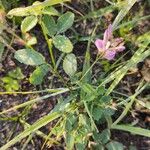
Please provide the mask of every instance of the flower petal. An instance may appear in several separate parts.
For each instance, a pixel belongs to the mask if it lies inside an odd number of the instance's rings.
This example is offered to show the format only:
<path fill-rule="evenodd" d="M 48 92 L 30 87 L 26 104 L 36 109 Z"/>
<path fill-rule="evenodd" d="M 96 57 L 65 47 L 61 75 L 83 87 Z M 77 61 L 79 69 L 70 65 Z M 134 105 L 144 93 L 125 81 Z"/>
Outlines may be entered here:
<path fill-rule="evenodd" d="M 107 59 L 108 60 L 113 60 L 116 54 L 116 52 L 111 50 L 112 51 L 108 50 L 107 50 L 104 55 L 103 57 Z"/>
<path fill-rule="evenodd" d="M 122 46 L 113 47 L 112 49 L 116 51 L 117 52 L 121 52 L 125 50 L 125 46 L 121 45 Z"/>
<path fill-rule="evenodd" d="M 116 47 L 121 44 L 122 45 L 124 45 L 123 38 L 116 38 L 111 41 L 111 45 L 112 47 Z"/>
<path fill-rule="evenodd" d="M 97 48 L 99 51 L 103 51 L 104 47 L 104 43 L 103 40 L 99 39 L 98 38 L 95 42 L 95 44 Z"/>
<path fill-rule="evenodd" d="M 105 30 L 103 39 L 105 44 L 109 41 L 109 39 L 113 38 L 112 37 L 112 25 L 110 24 L 106 30 Z"/>
<path fill-rule="evenodd" d="M 125 46 L 120 46 L 113 48 L 117 51 L 115 52 L 121 52 L 125 50 Z"/>

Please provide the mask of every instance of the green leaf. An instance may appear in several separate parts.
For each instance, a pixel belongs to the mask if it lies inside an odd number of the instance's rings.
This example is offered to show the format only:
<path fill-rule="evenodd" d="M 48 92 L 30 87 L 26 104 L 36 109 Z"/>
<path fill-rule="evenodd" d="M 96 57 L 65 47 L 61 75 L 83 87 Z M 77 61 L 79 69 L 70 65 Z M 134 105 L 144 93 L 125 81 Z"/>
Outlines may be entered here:
<path fill-rule="evenodd" d="M 71 133 L 67 133 L 66 136 L 66 141 L 65 139 L 66 145 L 66 149 L 69 150 L 73 150 L 74 145 L 75 141 L 74 135 Z"/>
<path fill-rule="evenodd" d="M 105 129 L 105 131 L 104 129 L 100 135 L 100 138 L 102 143 L 105 144 L 110 140 L 110 135 L 111 137 L 110 130 L 109 129 Z"/>
<path fill-rule="evenodd" d="M 42 25 L 47 35 L 48 34 L 50 36 L 54 36 L 52 35 L 56 34 L 57 28 L 57 26 L 54 19 L 52 19 L 54 18 L 48 15 L 43 15 L 42 20 Z"/>
<path fill-rule="evenodd" d="M 69 53 L 72 52 L 73 48 L 73 46 L 71 42 L 66 36 L 58 35 L 53 38 L 53 43 L 57 49 L 65 53 Z"/>
<path fill-rule="evenodd" d="M 59 16 L 59 12 L 53 7 L 46 7 L 42 10 L 42 14 L 45 14 L 53 16 Z"/>
<path fill-rule="evenodd" d="M 40 55 L 40 53 L 30 49 L 23 49 L 19 50 L 15 52 L 15 57 L 14 55 L 15 59 L 16 59 L 21 63 L 23 63 L 27 65 L 31 65 L 35 66 L 40 65 L 45 63 L 45 59 L 42 55 L 41 53 Z"/>
<path fill-rule="evenodd" d="M 4 84 L 4 88 L 5 88 L 7 92 L 19 90 L 19 86 L 20 88 L 18 81 L 13 79 L 13 78 L 7 76 L 1 79 L 2 80 Z"/>
<path fill-rule="evenodd" d="M 73 130 L 74 129 L 76 129 L 74 127 L 77 122 L 77 117 L 75 115 L 71 114 L 70 113 L 67 117 L 65 127 L 66 132 L 69 132 Z"/>
<path fill-rule="evenodd" d="M 99 121 L 102 117 L 103 113 L 103 109 L 102 109 L 98 107 L 94 107 L 92 111 L 92 113 L 94 120 Z"/>
<path fill-rule="evenodd" d="M 27 39 L 27 43 L 25 43 L 29 46 L 31 46 L 37 44 L 37 38 L 34 36 L 33 36 L 29 39 Z"/>
<path fill-rule="evenodd" d="M 106 117 L 114 115 L 115 111 L 114 109 L 107 107 L 109 108 L 105 108 L 103 113 L 105 117 L 106 119 Z"/>
<path fill-rule="evenodd" d="M 113 141 L 109 143 L 106 145 L 106 148 L 109 150 L 123 150 L 124 149 L 122 143 L 116 142 L 117 141 Z"/>
<path fill-rule="evenodd" d="M 43 81 L 44 76 L 48 73 L 50 68 L 49 67 L 47 64 L 43 64 L 43 65 L 37 67 L 31 75 L 29 79 L 30 83 L 34 85 L 40 85 Z"/>
<path fill-rule="evenodd" d="M 9 72 L 8 71 L 8 76 L 16 79 L 20 80 L 24 78 L 24 76 L 20 68 L 18 66 L 17 68 Z"/>
<path fill-rule="evenodd" d="M 82 142 L 81 143 L 77 143 L 76 146 L 75 144 L 76 150 L 85 150 L 86 148 L 86 144 Z"/>
<path fill-rule="evenodd" d="M 105 104 L 109 104 L 112 99 L 111 96 L 102 96 L 100 100 L 99 99 L 100 102 Z"/>
<path fill-rule="evenodd" d="M 35 16 L 29 16 L 25 18 L 22 22 L 21 26 L 21 30 L 23 33 L 27 33 L 25 32 L 29 31 L 34 27 L 35 27 L 38 21 L 37 17 Z"/>
<path fill-rule="evenodd" d="M 98 94 L 96 89 L 90 84 L 82 82 L 83 83 L 79 83 L 77 84 L 81 87 L 83 94 L 82 92 L 83 96 L 82 94 L 82 99 L 85 101 L 89 101 L 87 102 L 92 101 L 99 95 L 96 94 Z"/>
<path fill-rule="evenodd" d="M 69 1 L 71 0 L 46 0 L 43 2 L 39 2 L 31 6 L 25 7 L 15 8 L 9 11 L 7 15 L 11 17 L 14 16 L 24 16 L 37 15 L 41 13 L 40 11 L 46 7 L 58 4 L 64 2 Z"/>
<path fill-rule="evenodd" d="M 58 34 L 64 32 L 72 26 L 74 21 L 74 17 L 75 17 L 73 13 L 69 12 L 66 13 L 59 17 L 58 21 L 57 22 L 57 32 Z"/>
<path fill-rule="evenodd" d="M 90 94 L 97 93 L 95 89 L 91 84 L 85 83 L 79 83 L 79 85 L 85 93 Z"/>
<path fill-rule="evenodd" d="M 77 69 L 77 63 L 76 56 L 73 54 L 67 54 L 63 62 L 63 68 L 66 74 L 70 76 L 72 76 L 76 73 Z"/>

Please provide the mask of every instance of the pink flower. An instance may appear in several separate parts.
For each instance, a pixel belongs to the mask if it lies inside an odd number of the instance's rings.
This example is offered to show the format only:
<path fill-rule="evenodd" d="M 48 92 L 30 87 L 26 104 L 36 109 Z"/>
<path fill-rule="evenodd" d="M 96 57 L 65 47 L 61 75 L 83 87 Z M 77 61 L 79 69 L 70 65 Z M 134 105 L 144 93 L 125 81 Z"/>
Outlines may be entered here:
<path fill-rule="evenodd" d="M 97 48 L 99 53 L 103 55 L 102 57 L 108 60 L 110 60 L 114 59 L 115 56 L 117 52 L 122 52 L 125 48 L 124 43 L 122 38 L 115 38 L 114 40 L 113 36 L 112 31 L 113 33 L 112 29 L 112 25 L 110 25 L 109 25 L 107 30 L 106 28 L 103 38 L 103 40 L 99 39 L 98 38 L 95 42 L 95 44 Z"/>

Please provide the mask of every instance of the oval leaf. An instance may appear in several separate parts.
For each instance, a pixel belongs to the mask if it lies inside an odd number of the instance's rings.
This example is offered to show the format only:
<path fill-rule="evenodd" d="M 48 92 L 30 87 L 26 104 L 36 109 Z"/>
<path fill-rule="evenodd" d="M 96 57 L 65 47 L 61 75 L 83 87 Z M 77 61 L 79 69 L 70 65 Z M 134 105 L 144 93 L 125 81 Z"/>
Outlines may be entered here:
<path fill-rule="evenodd" d="M 111 141 L 113 142 L 108 143 L 106 146 L 107 149 L 110 150 L 123 150 L 124 148 L 123 149 L 123 144 L 116 141 Z"/>
<path fill-rule="evenodd" d="M 21 31 L 24 33 L 30 30 L 37 24 L 38 20 L 36 16 L 29 16 L 25 18 L 22 22 L 21 27 Z"/>
<path fill-rule="evenodd" d="M 110 139 L 111 134 L 109 129 L 105 129 L 105 131 L 104 129 L 100 135 L 101 142 L 104 144 L 108 143 L 108 142 Z"/>
<path fill-rule="evenodd" d="M 54 18 L 48 15 L 43 15 L 42 20 L 42 25 L 45 31 L 49 36 L 54 36 L 52 35 L 56 34 L 57 28 L 55 21 L 56 20 L 52 19 Z"/>
<path fill-rule="evenodd" d="M 74 21 L 74 14 L 70 12 L 68 12 L 59 17 L 58 21 L 57 22 L 57 29 L 58 29 L 57 33 L 61 33 L 64 32 L 72 26 Z"/>
<path fill-rule="evenodd" d="M 52 6 L 50 7 L 46 7 L 42 10 L 42 14 L 45 14 L 55 16 L 59 16 L 59 12 L 53 7 Z"/>
<path fill-rule="evenodd" d="M 40 65 L 44 63 L 45 63 L 45 59 L 40 53 L 30 49 L 23 49 L 19 50 L 15 52 L 15 57 L 14 55 L 15 59 L 16 59 L 20 62 L 25 64 L 27 65 L 31 65 L 35 66 Z"/>
<path fill-rule="evenodd" d="M 65 53 L 69 53 L 72 52 L 73 48 L 73 46 L 70 40 L 66 37 L 61 35 L 58 35 L 53 38 L 53 43 L 57 49 Z"/>
<path fill-rule="evenodd" d="M 73 76 L 77 70 L 77 63 L 76 56 L 73 54 L 67 54 L 63 62 L 63 68 L 66 74 L 70 76 Z"/>
<path fill-rule="evenodd" d="M 30 83 L 34 85 L 40 85 L 43 81 L 44 76 L 49 72 L 49 66 L 47 64 L 43 64 L 43 65 L 37 67 L 31 75 L 29 79 Z"/>
<path fill-rule="evenodd" d="M 13 16 L 25 16 L 34 15 L 38 15 L 40 13 L 40 9 L 42 11 L 43 8 L 54 5 L 64 2 L 71 1 L 69 0 L 46 0 L 43 2 L 38 2 L 34 3 L 34 5 L 26 7 L 15 8 L 9 11 L 7 15 L 8 16 L 12 17 Z"/>

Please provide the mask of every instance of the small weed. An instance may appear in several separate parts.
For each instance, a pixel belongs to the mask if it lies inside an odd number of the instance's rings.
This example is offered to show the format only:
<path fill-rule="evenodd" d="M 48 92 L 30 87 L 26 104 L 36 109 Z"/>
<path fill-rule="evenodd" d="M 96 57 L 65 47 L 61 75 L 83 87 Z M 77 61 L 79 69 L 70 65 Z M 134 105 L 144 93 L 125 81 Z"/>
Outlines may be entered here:
<path fill-rule="evenodd" d="M 13 120 L 24 128 L 24 130 L 11 136 L 12 138 L 2 144 L 1 150 L 5 150 L 20 142 L 19 149 L 27 149 L 30 142 L 35 149 L 37 144 L 34 140 L 36 136 L 39 136 L 45 141 L 40 144 L 40 149 L 45 149 L 46 146 L 51 148 L 55 146 L 61 147 L 68 150 L 78 150 L 91 149 L 102 150 L 106 149 L 111 150 L 122 150 L 126 148 L 134 149 L 135 147 L 131 145 L 126 145 L 116 138 L 113 138 L 112 133 L 117 130 L 130 132 L 132 134 L 143 136 L 150 138 L 150 130 L 146 128 L 133 124 L 133 122 L 124 122 L 124 118 L 129 116 L 130 112 L 134 111 L 134 104 L 138 103 L 149 109 L 146 105 L 148 101 L 142 103 L 140 99 L 144 90 L 150 87 L 147 79 L 140 77 L 140 71 L 138 73 L 139 80 L 132 86 L 132 81 L 127 82 L 128 74 L 133 68 L 137 68 L 138 64 L 150 56 L 149 40 L 150 36 L 149 31 L 143 32 L 137 30 L 138 34 L 133 32 L 137 25 L 150 17 L 149 15 L 144 15 L 143 10 L 140 15 L 136 13 L 134 17 L 130 12 L 138 2 L 136 0 L 114 1 L 107 0 L 103 1 L 90 0 L 81 2 L 70 2 L 70 0 L 47 0 L 42 2 L 31 0 L 26 1 L 25 3 L 19 0 L 13 0 L 10 4 L 6 1 L 1 0 L 0 5 L 0 72 L 2 69 L 0 95 L 14 96 L 22 95 L 26 100 L 14 105 L 8 109 L 4 109 L 0 112 L 1 120 Z M 5 63 L 9 54 L 15 64 L 7 74 L 5 71 Z M 41 106 L 44 110 L 42 116 L 38 111 L 38 119 L 32 119 L 32 112 L 41 108 Z M 45 109 L 45 104 L 47 108 L 53 99 L 58 102 L 51 108 Z M 87 46 L 83 53 L 80 52 L 80 42 Z M 46 134 L 41 128 L 48 127 L 49 129 Z M 28 85 L 25 89 L 21 86 L 24 82 Z M 79 9 L 82 5 L 86 10 Z M 130 92 L 124 92 L 126 88 Z M 13 115 L 13 111 L 18 112 Z M 50 128 L 47 126 L 51 123 Z M 6 114 L 10 117 L 5 116 Z"/>

